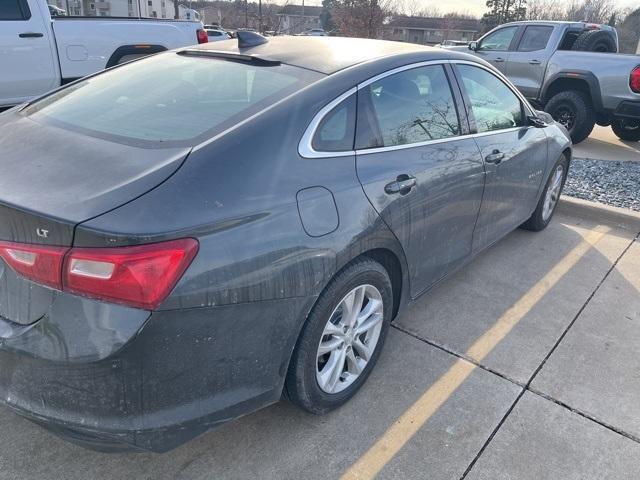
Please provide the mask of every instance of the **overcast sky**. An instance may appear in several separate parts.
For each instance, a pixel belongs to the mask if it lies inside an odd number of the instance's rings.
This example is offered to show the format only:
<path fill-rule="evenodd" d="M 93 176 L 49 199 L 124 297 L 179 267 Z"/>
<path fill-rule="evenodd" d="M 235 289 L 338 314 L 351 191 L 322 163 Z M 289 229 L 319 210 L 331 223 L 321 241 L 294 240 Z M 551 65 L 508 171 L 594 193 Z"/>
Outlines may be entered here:
<path fill-rule="evenodd" d="M 467 11 L 481 16 L 487 10 L 486 5 L 486 0 L 401 0 L 396 0 L 401 4 L 405 1 L 409 1 L 412 3 L 422 4 L 425 8 L 430 7 L 436 7 L 444 13 L 451 11 Z M 615 0 L 615 3 L 621 7 L 636 7 L 640 2 L 639 0 Z M 305 5 L 321 5 L 322 0 L 305 0 Z M 303 0 L 289 0 L 289 3 L 295 3 L 300 4 Z M 280 0 L 279 3 L 284 3 L 284 0 Z"/>

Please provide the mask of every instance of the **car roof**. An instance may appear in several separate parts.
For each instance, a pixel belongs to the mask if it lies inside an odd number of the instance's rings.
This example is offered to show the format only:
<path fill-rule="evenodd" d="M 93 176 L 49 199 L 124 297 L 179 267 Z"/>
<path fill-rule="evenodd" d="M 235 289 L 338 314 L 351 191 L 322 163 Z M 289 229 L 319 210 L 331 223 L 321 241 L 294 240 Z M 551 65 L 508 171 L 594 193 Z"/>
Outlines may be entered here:
<path fill-rule="evenodd" d="M 450 58 L 459 58 L 456 53 L 416 44 L 379 40 L 339 37 L 279 36 L 269 38 L 267 43 L 247 48 L 239 49 L 237 40 L 221 41 L 214 44 L 202 44 L 196 47 L 189 47 L 190 50 L 196 49 L 254 56 L 269 60 L 273 60 L 326 74 L 331 74 L 343 69 L 365 62 L 399 54 L 424 53 L 424 60 Z"/>

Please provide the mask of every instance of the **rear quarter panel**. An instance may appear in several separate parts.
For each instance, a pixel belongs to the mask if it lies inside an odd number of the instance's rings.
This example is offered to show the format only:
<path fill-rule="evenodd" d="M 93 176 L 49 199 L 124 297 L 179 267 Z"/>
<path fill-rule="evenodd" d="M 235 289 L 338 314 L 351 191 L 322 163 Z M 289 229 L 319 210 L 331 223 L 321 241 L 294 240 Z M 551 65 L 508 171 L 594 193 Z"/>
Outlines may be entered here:
<path fill-rule="evenodd" d="M 104 69 L 111 56 L 117 48 L 130 45 L 156 45 L 171 49 L 191 45 L 197 43 L 196 30 L 201 27 L 201 22 L 163 21 L 107 18 L 103 19 L 70 18 L 53 20 L 53 27 L 57 44 L 63 78 L 79 78 Z"/>
<path fill-rule="evenodd" d="M 629 79 L 631 71 L 640 64 L 640 57 L 636 55 L 571 51 L 556 51 L 549 61 L 545 79 L 545 88 L 559 75 L 568 72 L 591 72 L 599 85 L 599 92 L 592 92 L 592 95 L 599 96 L 602 101 L 602 105 L 605 110 L 615 110 L 621 101 L 628 100 L 640 101 L 640 94 L 633 93 L 629 86 Z"/>

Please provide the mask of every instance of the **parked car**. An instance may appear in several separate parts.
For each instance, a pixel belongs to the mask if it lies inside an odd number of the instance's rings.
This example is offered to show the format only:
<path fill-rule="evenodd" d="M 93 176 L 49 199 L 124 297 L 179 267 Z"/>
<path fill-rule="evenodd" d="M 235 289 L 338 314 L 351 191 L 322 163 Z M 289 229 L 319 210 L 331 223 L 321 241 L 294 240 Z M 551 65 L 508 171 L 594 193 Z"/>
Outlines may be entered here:
<path fill-rule="evenodd" d="M 464 46 L 466 47 L 471 42 L 467 41 L 449 40 L 445 40 L 441 43 L 436 45 L 438 47 L 451 47 L 456 46 L 461 47 L 459 46 Z"/>
<path fill-rule="evenodd" d="M 505 74 L 533 104 L 549 113 L 569 130 L 574 143 L 579 143 L 589 136 L 596 123 L 603 126 L 611 126 L 616 135 L 623 140 L 640 141 L 640 60 L 637 55 L 614 54 L 618 48 L 616 31 L 612 27 L 583 23 L 565 22 L 529 21 L 505 24 L 493 30 L 476 42 L 470 42 L 469 47 L 475 54 L 491 63 Z"/>
<path fill-rule="evenodd" d="M 313 28 L 302 33 L 301 35 L 308 36 L 328 36 L 328 34 L 324 29 L 320 28 Z"/>
<path fill-rule="evenodd" d="M 206 29 L 206 30 L 208 37 L 208 42 L 212 42 L 231 39 L 232 38 L 230 34 L 225 31 L 220 30 L 216 29 Z"/>
<path fill-rule="evenodd" d="M 50 16 L 50 9 L 45 0 L 3 0 L 0 4 L 0 63 L 2 70 L 0 77 L 0 107 L 16 105 L 79 78 L 119 63 L 162 51 L 208 41 L 208 37 L 200 22 L 129 18 Z"/>
<path fill-rule="evenodd" d="M 0 391 L 0 399 L 13 410 L 64 437 L 94 448 L 165 451 L 227 421 L 280 400 L 282 394 L 311 413 L 325 413 L 345 403 L 361 388 L 379 358 L 391 321 L 407 304 L 514 229 L 543 230 L 551 220 L 569 167 L 572 147 L 566 130 L 544 113 L 536 112 L 514 86 L 487 62 L 467 54 L 409 44 L 352 38 L 265 37 L 240 31 L 238 41 L 178 49 L 100 72 L 0 115 Z"/>

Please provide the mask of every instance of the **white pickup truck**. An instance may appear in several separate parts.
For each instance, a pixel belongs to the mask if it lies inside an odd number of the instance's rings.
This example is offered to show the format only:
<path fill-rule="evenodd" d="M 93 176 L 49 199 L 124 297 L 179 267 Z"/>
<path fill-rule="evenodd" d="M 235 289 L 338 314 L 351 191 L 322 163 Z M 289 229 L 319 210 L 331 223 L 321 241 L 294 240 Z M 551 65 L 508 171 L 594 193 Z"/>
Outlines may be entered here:
<path fill-rule="evenodd" d="M 46 0 L 0 0 L 0 107 L 16 105 L 71 81 L 134 58 L 166 50 L 209 41 L 201 22 L 174 20 L 127 18 L 57 16 L 52 19 Z"/>

